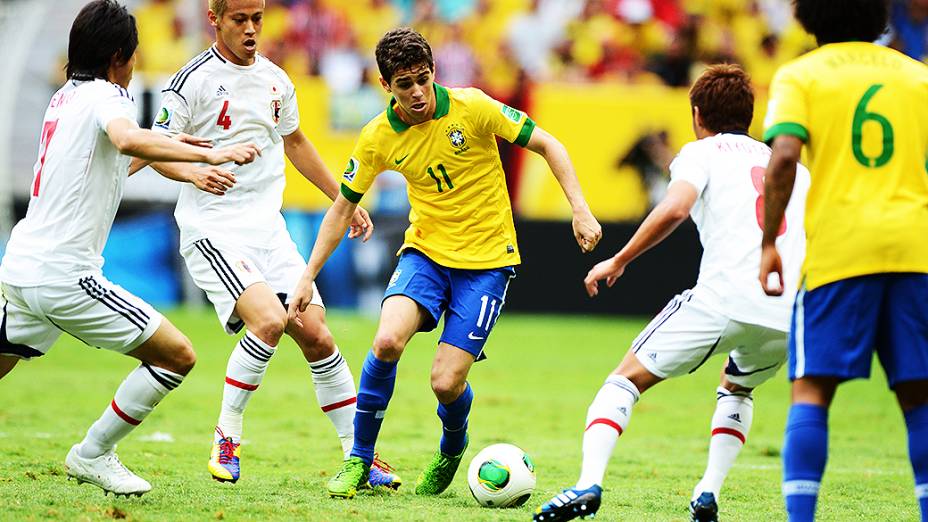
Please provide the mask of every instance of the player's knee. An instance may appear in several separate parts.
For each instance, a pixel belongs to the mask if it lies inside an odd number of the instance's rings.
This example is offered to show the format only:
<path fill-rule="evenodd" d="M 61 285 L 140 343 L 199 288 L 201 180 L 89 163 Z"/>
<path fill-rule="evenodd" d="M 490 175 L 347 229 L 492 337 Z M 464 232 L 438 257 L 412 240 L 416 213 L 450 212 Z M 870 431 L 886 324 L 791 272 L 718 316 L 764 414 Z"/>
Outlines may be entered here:
<path fill-rule="evenodd" d="M 181 335 L 177 341 L 175 349 L 172 352 L 172 356 L 170 361 L 172 368 L 165 368 L 182 375 L 187 375 L 192 369 L 196 362 L 196 355 L 191 342 L 186 336 Z"/>
<path fill-rule="evenodd" d="M 457 399 L 466 387 L 464 381 L 457 379 L 454 375 L 439 373 L 433 370 L 431 378 L 431 387 L 436 397 L 441 403 L 446 404 L 450 403 Z"/>
<path fill-rule="evenodd" d="M 928 404 L 928 381 L 913 381 L 898 384 L 895 388 L 898 402 L 903 411 L 907 412 Z"/>
<path fill-rule="evenodd" d="M 283 335 L 287 325 L 287 315 L 284 313 L 268 313 L 260 318 L 253 324 L 248 326 L 248 330 L 256 336 L 262 341 L 272 346 L 276 346 Z"/>
<path fill-rule="evenodd" d="M 335 348 L 334 338 L 329 330 L 323 323 L 314 327 L 305 328 L 299 332 L 299 336 L 298 343 L 305 356 L 311 360 L 317 360 L 332 354 Z"/>
<path fill-rule="evenodd" d="M 393 333 L 388 333 L 378 332 L 374 340 L 373 349 L 375 357 L 383 361 L 395 361 L 399 359 L 405 347 L 405 342 L 400 336 Z"/>

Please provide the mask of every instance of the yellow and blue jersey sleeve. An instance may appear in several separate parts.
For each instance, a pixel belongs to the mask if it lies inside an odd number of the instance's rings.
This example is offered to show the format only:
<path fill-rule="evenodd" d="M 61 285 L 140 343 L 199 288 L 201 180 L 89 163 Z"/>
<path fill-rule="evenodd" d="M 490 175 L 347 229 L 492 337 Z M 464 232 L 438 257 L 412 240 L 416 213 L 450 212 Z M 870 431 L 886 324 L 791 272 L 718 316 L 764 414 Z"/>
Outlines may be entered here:
<path fill-rule="evenodd" d="M 345 198 L 354 203 L 359 203 L 364 194 L 368 191 L 379 173 L 385 169 L 381 168 L 376 151 L 376 141 L 372 138 L 374 134 L 369 127 L 376 126 L 377 118 L 368 125 L 364 128 L 356 144 L 342 177 L 340 191 Z"/>
<path fill-rule="evenodd" d="M 523 112 L 502 103 L 489 96 L 479 89 L 469 89 L 473 102 L 474 117 L 485 131 L 499 136 L 508 141 L 523 147 L 526 146 L 536 125 L 534 121 Z"/>
<path fill-rule="evenodd" d="M 764 124 L 765 130 L 764 141 L 768 142 L 781 135 L 795 136 L 805 142 L 809 141 L 809 111 L 804 76 L 801 69 L 792 64 L 781 68 L 774 77 L 770 90 L 770 98 Z"/>

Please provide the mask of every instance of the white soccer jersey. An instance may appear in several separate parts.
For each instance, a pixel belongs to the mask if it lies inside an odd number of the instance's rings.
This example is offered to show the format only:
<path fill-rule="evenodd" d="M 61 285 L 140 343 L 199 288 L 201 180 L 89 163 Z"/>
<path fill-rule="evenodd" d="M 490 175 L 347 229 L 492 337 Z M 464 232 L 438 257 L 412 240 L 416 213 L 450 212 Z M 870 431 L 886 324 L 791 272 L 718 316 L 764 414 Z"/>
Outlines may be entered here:
<path fill-rule="evenodd" d="M 793 300 L 805 251 L 805 236 L 803 226 L 803 209 L 810 180 L 808 171 L 803 165 L 798 165 L 795 187 L 777 243 L 784 267 L 785 292 L 781 297 L 769 297 L 763 291 L 758 280 L 764 204 L 763 195 L 764 174 L 772 151 L 769 147 L 745 135 L 724 133 L 686 144 L 671 164 L 671 183 L 684 181 L 693 185 L 700 194 L 690 214 L 698 228 L 703 249 L 700 271 L 694 292 L 733 320 L 788 331 Z"/>
<path fill-rule="evenodd" d="M 13 229 L 0 269 L 0 281 L 16 286 L 27 287 L 73 279 L 83 274 L 100 272 L 103 264 L 102 253 L 122 195 L 131 158 L 120 154 L 104 130 L 110 122 L 119 118 L 135 121 L 137 114 L 135 103 L 124 88 L 101 79 L 91 81 L 68 81 L 52 98 L 45 114 L 27 214 Z"/>
<path fill-rule="evenodd" d="M 283 138 L 297 130 L 299 123 L 298 110 L 294 86 L 284 71 L 259 54 L 254 64 L 247 66 L 236 65 L 223 58 L 214 46 L 197 56 L 171 78 L 163 91 L 162 105 L 152 129 L 168 134 L 186 133 L 212 139 L 214 148 L 252 141 L 261 149 L 261 156 L 248 165 L 223 165 L 235 174 L 237 183 L 222 196 L 216 196 L 199 190 L 191 184 L 183 184 L 174 214 L 181 233 L 181 246 L 187 245 L 204 238 L 228 242 L 246 242 L 254 246 L 269 246 L 274 232 L 285 227 L 280 211 L 285 183 Z"/>

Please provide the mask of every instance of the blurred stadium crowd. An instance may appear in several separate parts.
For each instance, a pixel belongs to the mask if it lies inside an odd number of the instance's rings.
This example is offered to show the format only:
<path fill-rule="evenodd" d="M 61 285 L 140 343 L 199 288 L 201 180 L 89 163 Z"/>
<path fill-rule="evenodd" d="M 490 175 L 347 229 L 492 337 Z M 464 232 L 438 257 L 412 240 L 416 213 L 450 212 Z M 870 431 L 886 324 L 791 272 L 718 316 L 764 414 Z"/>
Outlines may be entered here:
<path fill-rule="evenodd" d="M 268 0 L 263 33 L 262 52 L 294 75 L 304 74 L 322 77 L 333 92 L 356 92 L 376 77 L 372 51 L 379 37 L 390 28 L 406 24 L 420 31 L 432 43 L 440 82 L 450 86 L 479 86 L 500 99 L 509 99 L 528 81 L 562 80 L 575 82 L 614 81 L 687 87 L 704 64 L 723 61 L 743 64 L 760 89 L 768 85 L 777 66 L 813 47 L 815 43 L 791 18 L 788 0 Z M 204 16 L 187 17 L 183 4 L 205 4 L 205 0 L 146 0 L 134 9 L 139 22 L 141 46 L 140 72 L 153 79 L 172 74 L 213 37 Z M 918 59 L 928 58 L 928 0 L 894 0 L 892 30 L 885 42 Z"/>

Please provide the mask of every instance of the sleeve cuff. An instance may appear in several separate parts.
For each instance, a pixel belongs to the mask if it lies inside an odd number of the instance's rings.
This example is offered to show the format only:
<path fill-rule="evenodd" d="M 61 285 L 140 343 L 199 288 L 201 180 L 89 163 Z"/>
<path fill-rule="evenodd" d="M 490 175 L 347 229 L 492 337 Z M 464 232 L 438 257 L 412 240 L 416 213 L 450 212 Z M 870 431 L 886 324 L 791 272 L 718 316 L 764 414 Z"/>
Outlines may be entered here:
<path fill-rule="evenodd" d="M 346 199 L 355 204 L 359 203 L 364 194 L 355 192 L 344 184 L 341 184 L 340 191 L 341 193 Z"/>
<path fill-rule="evenodd" d="M 809 136 L 808 130 L 801 124 L 790 122 L 782 122 L 774 125 L 765 131 L 763 138 L 764 143 L 768 143 L 778 136 L 785 135 L 793 136 L 798 138 L 804 142 L 808 142 Z"/>
<path fill-rule="evenodd" d="M 527 145 L 532 133 L 536 126 L 535 122 L 531 118 L 526 115 L 526 119 L 519 133 L 514 142 L 516 144 L 524 148 Z"/>

